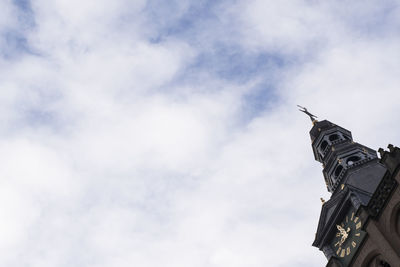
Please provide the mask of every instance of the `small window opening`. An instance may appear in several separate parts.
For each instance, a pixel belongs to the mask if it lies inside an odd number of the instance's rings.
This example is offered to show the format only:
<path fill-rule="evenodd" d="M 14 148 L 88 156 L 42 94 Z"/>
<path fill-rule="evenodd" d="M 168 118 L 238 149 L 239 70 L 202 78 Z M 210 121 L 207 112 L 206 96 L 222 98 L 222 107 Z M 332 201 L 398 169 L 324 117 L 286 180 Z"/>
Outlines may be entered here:
<path fill-rule="evenodd" d="M 321 144 L 320 146 L 322 150 L 323 152 L 328 145 L 328 142 L 324 140 Z"/>
<path fill-rule="evenodd" d="M 329 136 L 329 140 L 331 141 L 335 141 L 335 140 L 339 139 L 339 135 L 337 134 L 333 134 Z"/>
<path fill-rule="evenodd" d="M 359 156 L 353 156 L 349 158 L 348 158 L 346 162 L 348 166 L 349 164 L 349 166 L 353 165 L 353 164 L 361 159 Z"/>
<path fill-rule="evenodd" d="M 335 177 L 338 177 L 342 171 L 343 170 L 343 166 L 340 165 L 336 167 L 334 174 Z"/>
<path fill-rule="evenodd" d="M 382 260 L 380 262 L 380 266 L 386 267 L 390 267 L 390 263 L 389 265 L 386 261 Z"/>

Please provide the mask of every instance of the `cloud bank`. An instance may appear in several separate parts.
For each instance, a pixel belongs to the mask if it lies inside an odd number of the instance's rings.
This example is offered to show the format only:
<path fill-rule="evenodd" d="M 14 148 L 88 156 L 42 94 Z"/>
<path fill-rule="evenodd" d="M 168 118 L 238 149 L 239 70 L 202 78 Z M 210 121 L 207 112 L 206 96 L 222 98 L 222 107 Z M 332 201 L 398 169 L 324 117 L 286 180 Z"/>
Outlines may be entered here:
<path fill-rule="evenodd" d="M 311 246 L 320 210 L 319 196 L 328 198 L 319 164 L 314 162 L 308 136 L 309 122 L 296 108 L 296 104 L 307 106 L 322 119 L 326 118 L 353 131 L 354 139 L 375 149 L 399 142 L 398 107 L 400 77 L 399 48 L 400 9 L 395 1 L 346 1 L 321 3 L 317 1 L 164 1 L 150 0 L 82 1 L 9 0 L 0 2 L 0 160 L 0 266 L 90 266 L 97 267 L 120 266 L 197 266 L 201 267 L 214 266 L 322 266 L 326 261 L 323 254 Z"/>

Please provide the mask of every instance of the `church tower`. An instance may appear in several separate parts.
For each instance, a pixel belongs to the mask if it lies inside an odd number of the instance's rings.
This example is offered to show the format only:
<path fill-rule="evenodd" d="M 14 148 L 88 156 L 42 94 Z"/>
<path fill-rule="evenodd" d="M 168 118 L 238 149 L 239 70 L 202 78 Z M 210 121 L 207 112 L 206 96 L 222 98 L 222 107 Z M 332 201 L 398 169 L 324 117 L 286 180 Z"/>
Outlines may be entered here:
<path fill-rule="evenodd" d="M 303 112 L 310 116 L 313 124 L 310 134 L 315 160 L 321 162 L 323 167 L 323 174 L 327 189 L 331 194 L 330 199 L 323 203 L 315 239 L 312 245 L 319 248 L 325 255 L 328 261 L 326 267 L 400 267 L 400 190 L 398 186 L 400 179 L 400 149 L 389 144 L 389 151 L 380 150 L 380 159 L 375 150 L 354 141 L 351 132 L 327 120 L 317 121 L 315 116 L 309 113 L 306 109 L 301 107 Z"/>

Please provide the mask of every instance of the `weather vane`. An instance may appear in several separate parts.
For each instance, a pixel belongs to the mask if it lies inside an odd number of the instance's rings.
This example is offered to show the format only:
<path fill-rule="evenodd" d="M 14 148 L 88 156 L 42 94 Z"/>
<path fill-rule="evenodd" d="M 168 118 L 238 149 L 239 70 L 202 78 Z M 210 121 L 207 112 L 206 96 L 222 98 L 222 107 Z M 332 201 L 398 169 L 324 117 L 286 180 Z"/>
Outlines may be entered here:
<path fill-rule="evenodd" d="M 318 117 L 310 113 L 307 109 L 308 108 L 303 107 L 299 105 L 297 105 L 300 109 L 298 110 L 304 113 L 309 116 L 313 124 L 317 121 L 316 118 Z"/>

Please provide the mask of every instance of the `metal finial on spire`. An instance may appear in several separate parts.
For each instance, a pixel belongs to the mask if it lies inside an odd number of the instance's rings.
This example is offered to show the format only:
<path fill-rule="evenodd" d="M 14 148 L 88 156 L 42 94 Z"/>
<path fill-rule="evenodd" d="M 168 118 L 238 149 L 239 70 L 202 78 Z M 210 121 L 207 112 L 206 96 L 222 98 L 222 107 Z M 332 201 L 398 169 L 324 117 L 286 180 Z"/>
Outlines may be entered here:
<path fill-rule="evenodd" d="M 307 109 L 308 108 L 303 107 L 299 105 L 297 105 L 300 109 L 298 110 L 308 115 L 310 118 L 313 124 L 318 121 L 315 119 L 318 117 L 310 113 Z"/>

